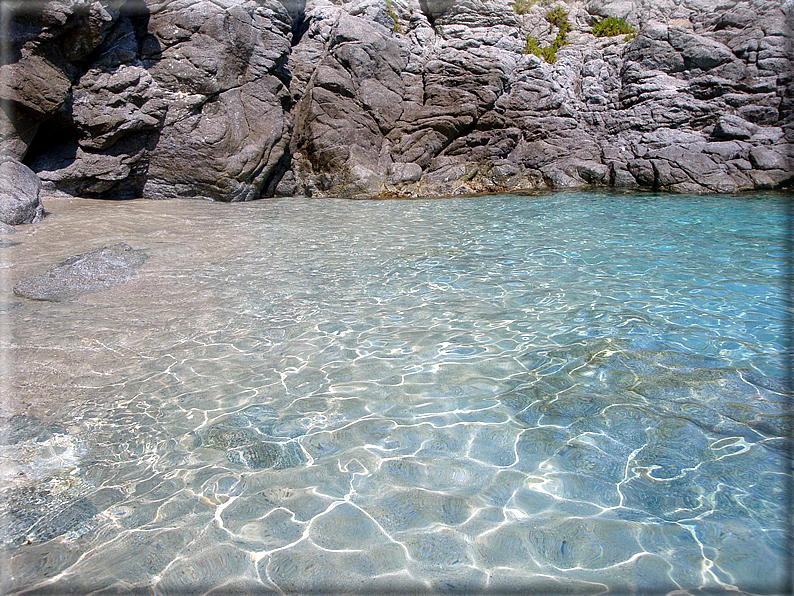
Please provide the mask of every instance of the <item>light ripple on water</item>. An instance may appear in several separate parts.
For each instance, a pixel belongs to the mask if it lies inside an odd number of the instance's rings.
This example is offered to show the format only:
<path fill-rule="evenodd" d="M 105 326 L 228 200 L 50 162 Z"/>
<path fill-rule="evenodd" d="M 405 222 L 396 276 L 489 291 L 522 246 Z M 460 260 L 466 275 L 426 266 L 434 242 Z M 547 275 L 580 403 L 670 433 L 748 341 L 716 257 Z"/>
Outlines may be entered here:
<path fill-rule="evenodd" d="M 786 533 L 789 415 L 783 358 L 786 317 L 782 290 L 786 196 L 692 198 L 567 193 L 542 196 L 375 202 L 281 200 L 242 205 L 133 202 L 113 206 L 87 201 L 52 202 L 50 219 L 5 252 L 15 278 L 88 248 L 123 240 L 151 255 L 140 274 L 127 285 L 61 305 L 13 299 L 6 282 L 3 311 L 13 333 L 3 338 L 14 401 L 5 403 L 2 444 L 4 584 L 6 592 L 153 588 L 156 593 L 310 591 L 522 591 L 572 593 L 738 590 L 763 593 L 780 591 L 791 555 Z"/>

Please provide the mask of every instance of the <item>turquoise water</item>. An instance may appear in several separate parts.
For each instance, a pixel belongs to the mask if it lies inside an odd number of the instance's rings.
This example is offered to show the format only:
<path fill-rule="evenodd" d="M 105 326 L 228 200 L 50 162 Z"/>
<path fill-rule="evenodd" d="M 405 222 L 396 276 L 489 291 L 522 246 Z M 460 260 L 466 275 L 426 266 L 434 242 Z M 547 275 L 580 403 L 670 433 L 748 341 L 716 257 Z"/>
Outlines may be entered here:
<path fill-rule="evenodd" d="M 714 197 L 561 193 L 544 195 L 356 202 L 292 199 L 229 206 L 189 201 L 110 203 L 50 200 L 50 218 L 16 236 L 4 250 L 3 291 L 5 378 L 3 414 L 3 586 L 8 593 L 269 593 L 711 593 L 781 593 L 792 553 L 786 536 L 791 418 L 786 405 L 785 202 L 784 196 Z M 67 256 L 123 240 L 150 255 L 137 277 L 125 285 L 59 305 L 14 298 L 9 289 L 20 276 L 38 273 Z"/>

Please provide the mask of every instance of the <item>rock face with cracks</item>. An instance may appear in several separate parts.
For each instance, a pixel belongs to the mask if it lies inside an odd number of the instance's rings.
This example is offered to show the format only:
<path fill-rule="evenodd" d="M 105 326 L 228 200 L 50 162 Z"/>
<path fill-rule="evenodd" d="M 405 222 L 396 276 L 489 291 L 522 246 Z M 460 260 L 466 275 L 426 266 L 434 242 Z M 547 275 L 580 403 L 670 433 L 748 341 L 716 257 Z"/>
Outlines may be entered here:
<path fill-rule="evenodd" d="M 284 155 L 291 129 L 284 65 L 290 49 L 291 19 L 281 3 L 256 0 L 215 2 L 204 0 L 173 0 L 166 2 L 91 0 L 56 0 L 19 6 L 12 21 L 19 60 L 3 65 L 1 95 L 11 116 L 5 128 L 4 147 L 26 161 L 39 174 L 47 191 L 98 198 L 126 198 L 142 196 L 156 199 L 187 196 L 229 201 L 250 200 L 266 193 Z M 61 59 L 64 30 L 71 26 L 74 36 L 87 35 L 86 58 Z M 46 133 L 31 134 L 29 121 L 47 122 Z M 45 62 L 51 74 L 37 79 Z M 95 21 L 102 24 L 92 28 L 83 25 Z"/>
<path fill-rule="evenodd" d="M 581 0 L 534 3 L 520 16 L 506 0 L 357 0 L 349 2 L 319 0 L 52 0 L 38 3 L 18 3 L 9 20 L 10 44 L 2 70 L 2 150 L 30 166 L 42 179 L 45 192 L 107 198 L 188 196 L 233 201 L 277 195 L 411 196 L 596 185 L 700 193 L 776 188 L 791 185 L 794 87 L 791 64 L 794 2 L 787 0 Z M 528 34 L 545 47 L 558 33 L 544 16 L 555 5 L 567 10 L 571 30 L 552 65 L 524 51 Z M 638 35 L 595 38 L 591 32 L 596 18 L 624 18 Z"/>

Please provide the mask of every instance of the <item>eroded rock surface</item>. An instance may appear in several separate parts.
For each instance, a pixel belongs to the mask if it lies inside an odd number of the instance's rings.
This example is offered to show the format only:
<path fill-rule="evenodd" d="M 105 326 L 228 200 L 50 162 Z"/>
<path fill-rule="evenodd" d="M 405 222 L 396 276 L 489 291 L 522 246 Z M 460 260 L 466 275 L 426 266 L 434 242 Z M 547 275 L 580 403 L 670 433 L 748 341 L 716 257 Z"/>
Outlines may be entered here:
<path fill-rule="evenodd" d="M 309 194 L 441 194 L 544 187 L 577 187 L 590 184 L 653 188 L 683 192 L 720 192 L 777 187 L 791 182 L 792 93 L 790 63 L 783 50 L 792 39 L 786 24 L 792 5 L 763 1 L 714 3 L 706 0 L 690 0 L 679 3 L 627 1 L 556 2 L 569 11 L 570 43 L 559 50 L 554 65 L 522 52 L 527 32 L 548 44 L 556 32 L 543 17 L 548 7 L 533 6 L 528 14 L 518 16 L 499 2 L 422 2 L 420 8 L 396 2 L 400 33 L 390 28 L 376 0 L 366 0 L 337 7 L 321 6 L 307 12 L 308 29 L 289 61 L 298 85 L 291 86 L 296 104 L 292 156 L 299 191 Z M 602 16 L 623 17 L 640 31 L 636 37 L 595 38 L 588 33 L 595 18 Z"/>
<path fill-rule="evenodd" d="M 103 15 L 103 29 L 77 29 L 74 34 L 90 36 L 93 55 L 78 68 L 54 68 L 51 76 L 44 77 L 45 56 L 62 52 L 47 28 L 18 38 L 20 60 L 8 65 L 8 83 L 0 91 L 18 114 L 10 131 L 6 126 L 5 146 L 16 150 L 42 178 L 46 191 L 101 198 L 149 197 L 159 199 L 186 196 L 232 201 L 258 198 L 271 180 L 288 141 L 290 125 L 284 102 L 288 101 L 283 66 L 289 52 L 292 21 L 283 6 L 276 1 L 244 0 L 235 1 L 179 0 L 160 2 L 92 0 L 81 3 L 59 0 L 45 4 L 57 7 L 65 25 L 50 27 L 57 34 L 81 13 Z M 32 137 L 29 119 L 48 122 L 47 133 Z M 16 23 L 19 30 L 32 18 L 22 5 Z M 78 55 L 69 64 L 81 64 Z"/>
<path fill-rule="evenodd" d="M 51 0 L 40 11 L 21 11 L 11 23 L 13 54 L 3 68 L 0 95 L 14 109 L 5 119 L 3 148 L 32 166 L 48 191 L 107 198 L 192 196 L 231 201 L 292 194 L 346 196 L 450 194 L 488 191 L 596 185 L 702 193 L 781 187 L 792 183 L 793 97 L 791 58 L 793 0 L 577 0 L 536 3 L 520 16 L 506 0 L 282 0 L 85 0 Z M 566 9 L 571 30 L 553 65 L 524 51 L 527 34 L 547 46 L 558 32 L 544 16 L 554 5 Z M 595 18 L 622 17 L 638 31 L 636 37 L 595 38 L 591 33 Z"/>
<path fill-rule="evenodd" d="M 11 226 L 20 224 L 37 222 L 43 217 L 44 211 L 40 201 L 40 195 L 42 184 L 36 174 L 23 164 L 13 158 L 0 156 L 0 223 Z"/>
<path fill-rule="evenodd" d="M 42 274 L 22 279 L 14 286 L 14 294 L 30 299 L 57 302 L 69 301 L 83 294 L 104 290 L 123 283 L 130 279 L 145 260 L 146 256 L 143 252 L 134 250 L 127 244 L 120 243 L 115 245 L 103 247 L 83 254 L 71 257 L 52 267 Z"/>

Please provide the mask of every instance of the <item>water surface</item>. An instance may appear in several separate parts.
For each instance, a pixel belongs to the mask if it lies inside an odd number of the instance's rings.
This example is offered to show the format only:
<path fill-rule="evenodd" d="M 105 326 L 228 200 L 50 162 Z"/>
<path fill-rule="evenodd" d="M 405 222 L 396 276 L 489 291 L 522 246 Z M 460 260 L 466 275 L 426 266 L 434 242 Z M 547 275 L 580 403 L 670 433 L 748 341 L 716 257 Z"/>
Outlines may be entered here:
<path fill-rule="evenodd" d="M 715 197 L 561 193 L 544 195 L 366 202 L 289 199 L 230 205 L 188 201 L 115 203 L 51 199 L 47 220 L 10 237 L 2 250 L 3 393 L 1 467 L 3 588 L 10 593 L 228 593 L 536 592 L 551 593 L 780 593 L 792 553 L 786 539 L 789 414 L 785 393 L 785 196 Z M 12 284 L 71 255 L 123 240 L 150 257 L 127 284 L 66 303 L 34 302 L 12 296 Z"/>

